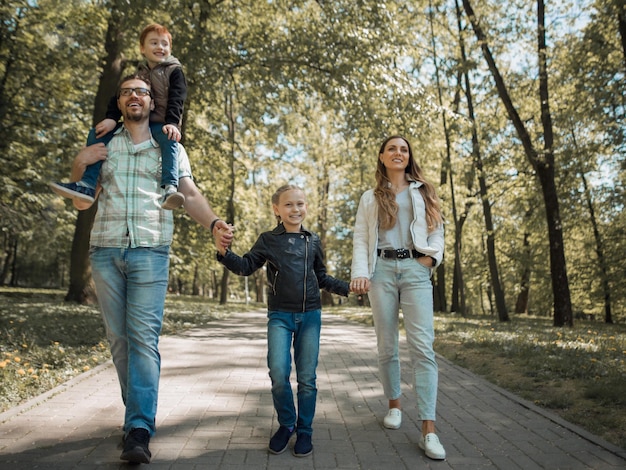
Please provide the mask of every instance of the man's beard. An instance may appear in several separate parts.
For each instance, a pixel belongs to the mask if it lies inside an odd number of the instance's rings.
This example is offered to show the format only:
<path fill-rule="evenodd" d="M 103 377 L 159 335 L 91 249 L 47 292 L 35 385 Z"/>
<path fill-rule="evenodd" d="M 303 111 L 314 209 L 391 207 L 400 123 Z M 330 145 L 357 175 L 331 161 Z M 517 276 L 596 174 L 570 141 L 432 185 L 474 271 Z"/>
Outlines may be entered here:
<path fill-rule="evenodd" d="M 139 113 L 141 114 L 128 114 L 125 116 L 125 120 L 136 122 L 138 122 L 145 118 L 144 117 L 143 113 Z"/>

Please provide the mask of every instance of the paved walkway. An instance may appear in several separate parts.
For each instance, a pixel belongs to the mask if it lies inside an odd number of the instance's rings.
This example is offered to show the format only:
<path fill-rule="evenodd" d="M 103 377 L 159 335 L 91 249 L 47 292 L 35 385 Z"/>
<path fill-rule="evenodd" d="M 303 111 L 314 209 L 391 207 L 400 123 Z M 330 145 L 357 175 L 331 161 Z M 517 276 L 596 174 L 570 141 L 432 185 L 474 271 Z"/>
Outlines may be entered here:
<path fill-rule="evenodd" d="M 265 360 L 265 312 L 232 315 L 205 328 L 192 330 L 181 336 L 162 337 L 161 346 L 163 365 L 157 426 L 158 432 L 151 442 L 152 460 L 151 469 L 370 469 L 374 470 L 429 469 L 626 469 L 626 452 L 602 440 L 440 358 L 440 386 L 437 428 L 448 455 L 447 461 L 431 461 L 417 446 L 419 427 L 410 382 L 405 346 L 403 342 L 404 420 L 400 430 L 386 430 L 380 425 L 387 408 L 378 379 L 373 328 L 324 314 L 320 363 L 318 370 L 318 404 L 314 427 L 314 455 L 297 459 L 289 451 L 277 456 L 267 453 L 268 440 L 276 427 Z M 123 409 L 113 366 L 109 362 L 30 402 L 0 414 L 0 469 L 111 469 L 127 467 L 119 459 Z"/>

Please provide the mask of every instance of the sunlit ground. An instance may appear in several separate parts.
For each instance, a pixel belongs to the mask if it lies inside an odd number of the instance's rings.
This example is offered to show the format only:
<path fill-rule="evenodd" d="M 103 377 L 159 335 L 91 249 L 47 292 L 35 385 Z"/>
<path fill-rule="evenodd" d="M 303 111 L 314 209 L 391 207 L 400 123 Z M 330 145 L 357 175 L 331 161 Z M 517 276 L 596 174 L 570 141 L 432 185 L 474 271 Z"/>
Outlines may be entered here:
<path fill-rule="evenodd" d="M 577 321 L 573 328 L 554 328 L 550 318 L 513 316 L 510 322 L 502 323 L 491 317 L 464 317 L 448 314 L 438 314 L 435 319 L 436 335 L 435 348 L 437 353 L 500 386 L 538 405 L 549 409 L 566 419 L 621 447 L 626 449 L 626 323 L 607 325 L 598 321 Z M 0 288 L 0 412 L 44 392 L 108 360 L 110 356 L 99 311 L 96 306 L 82 306 L 62 301 L 65 293 L 60 291 Z M 196 327 L 202 327 L 235 311 L 264 309 L 264 305 L 229 302 L 225 307 L 203 297 L 167 296 L 163 334 L 173 334 Z M 371 313 L 369 307 L 343 306 L 324 308 L 325 314 L 336 314 L 372 326 Z"/>
<path fill-rule="evenodd" d="M 465 317 L 449 314 L 437 314 L 435 318 L 435 349 L 438 354 L 537 405 L 551 410 L 567 420 L 578 425 L 616 445 L 626 449 L 626 323 L 608 324 L 597 321 L 576 321 L 574 327 L 558 328 L 552 326 L 552 319 L 526 316 L 513 316 L 510 322 L 499 322 L 493 317 Z M 335 307 L 326 310 L 372 326 L 370 308 Z"/>

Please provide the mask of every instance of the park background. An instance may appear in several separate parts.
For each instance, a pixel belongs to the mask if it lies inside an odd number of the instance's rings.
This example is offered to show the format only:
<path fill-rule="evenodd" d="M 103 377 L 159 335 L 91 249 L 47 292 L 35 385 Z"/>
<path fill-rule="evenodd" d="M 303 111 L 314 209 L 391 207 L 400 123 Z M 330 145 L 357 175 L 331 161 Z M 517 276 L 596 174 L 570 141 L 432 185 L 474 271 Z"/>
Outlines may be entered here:
<path fill-rule="evenodd" d="M 245 253 L 260 232 L 275 225 L 269 197 L 285 181 L 303 186 L 310 202 L 306 225 L 321 236 L 331 275 L 349 280 L 354 217 L 361 193 L 372 186 L 379 144 L 389 134 L 402 134 L 411 141 L 415 157 L 440 194 L 446 219 L 446 256 L 433 276 L 435 303 L 440 316 L 488 322 L 481 332 L 516 327 L 528 319 L 537 319 L 557 351 L 598 348 L 598 336 L 613 339 L 602 358 L 605 373 L 585 371 L 571 357 L 556 355 L 562 366 L 571 365 L 593 380 L 609 376 L 611 391 L 624 390 L 625 246 L 624 242 L 626 62 L 626 7 L 622 0 L 501 1 L 221 0 L 204 1 L 80 0 L 6 0 L 0 7 L 0 226 L 1 232 L 0 285 L 15 288 L 45 288 L 60 292 L 67 304 L 90 306 L 95 301 L 88 259 L 88 235 L 96 208 L 80 212 L 48 189 L 49 181 L 67 180 L 72 159 L 84 144 L 89 128 L 101 119 L 120 78 L 135 69 L 139 56 L 138 35 L 150 21 L 166 25 L 173 34 L 172 54 L 182 62 L 189 88 L 182 131 L 196 182 L 219 215 L 237 227 L 233 251 Z M 216 262 L 211 235 L 179 210 L 171 259 L 170 292 L 225 305 L 231 302 L 264 303 L 264 272 L 243 279 L 229 274 Z M 1 334 L 15 340 L 13 319 Z M 325 295 L 325 305 L 337 304 L 339 299 Z M 575 328 L 581 325 L 592 334 L 585 338 Z M 14 348 L 2 351 L 15 359 Z M 561 341 L 574 330 L 574 339 Z"/>

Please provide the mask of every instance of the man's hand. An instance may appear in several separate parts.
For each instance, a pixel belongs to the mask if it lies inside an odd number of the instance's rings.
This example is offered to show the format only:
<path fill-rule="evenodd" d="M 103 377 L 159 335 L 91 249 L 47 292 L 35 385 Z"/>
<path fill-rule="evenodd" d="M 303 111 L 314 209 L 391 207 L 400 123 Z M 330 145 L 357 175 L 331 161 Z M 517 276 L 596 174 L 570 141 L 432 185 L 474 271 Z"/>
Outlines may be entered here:
<path fill-rule="evenodd" d="M 107 158 L 107 147 L 102 143 L 97 143 L 90 146 L 84 147 L 76 156 L 73 162 L 72 167 L 70 181 L 75 182 L 81 180 L 87 166 Z M 84 210 L 89 208 L 93 204 L 86 201 L 74 198 L 73 203 L 74 207 L 79 210 Z M 96 190 L 96 197 L 100 190 L 99 186 Z"/>
<path fill-rule="evenodd" d="M 223 256 L 232 242 L 234 235 L 234 226 L 225 222 L 220 219 L 215 224 L 213 228 L 213 233 L 217 251 Z"/>
<path fill-rule="evenodd" d="M 74 161 L 74 165 L 84 166 L 85 167 L 95 163 L 102 160 L 105 160 L 108 154 L 106 146 L 102 143 L 97 143 L 92 145 L 85 147 L 77 154 Z"/>
<path fill-rule="evenodd" d="M 72 167 L 70 180 L 73 182 L 80 181 L 87 166 L 102 160 L 105 160 L 107 156 L 107 147 L 102 143 L 98 143 L 85 147 L 78 153 L 73 162 Z"/>

